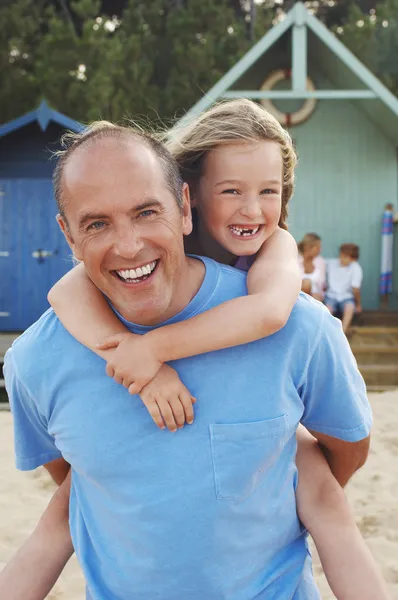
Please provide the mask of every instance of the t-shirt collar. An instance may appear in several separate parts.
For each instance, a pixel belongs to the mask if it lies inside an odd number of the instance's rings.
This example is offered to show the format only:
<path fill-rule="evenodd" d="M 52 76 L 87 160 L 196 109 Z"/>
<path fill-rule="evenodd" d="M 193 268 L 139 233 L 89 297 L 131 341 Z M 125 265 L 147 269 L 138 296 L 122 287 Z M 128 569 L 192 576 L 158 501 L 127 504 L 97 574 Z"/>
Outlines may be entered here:
<path fill-rule="evenodd" d="M 208 302 L 216 289 L 220 273 L 220 266 L 216 261 L 202 256 L 190 255 L 191 257 L 199 259 L 204 263 L 205 269 L 205 275 L 201 286 L 196 294 L 184 309 L 166 321 L 154 326 L 145 326 L 131 322 L 124 318 L 115 308 L 112 304 L 110 304 L 112 309 L 124 325 L 131 331 L 138 334 L 143 334 L 162 326 L 185 320 L 192 317 L 201 311 L 203 306 Z"/>

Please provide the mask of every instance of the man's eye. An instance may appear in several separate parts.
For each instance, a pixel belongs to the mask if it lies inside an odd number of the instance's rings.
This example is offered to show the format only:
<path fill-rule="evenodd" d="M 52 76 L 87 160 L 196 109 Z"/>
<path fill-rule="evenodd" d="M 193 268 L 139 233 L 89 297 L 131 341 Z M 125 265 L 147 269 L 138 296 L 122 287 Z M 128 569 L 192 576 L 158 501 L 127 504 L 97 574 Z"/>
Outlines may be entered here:
<path fill-rule="evenodd" d="M 152 215 L 155 214 L 155 211 L 150 209 L 146 210 L 145 210 L 140 213 L 139 212 L 139 217 L 147 217 Z"/>
<path fill-rule="evenodd" d="M 229 194 L 234 195 L 239 194 L 239 191 L 236 189 L 227 189 L 222 191 L 222 194 Z"/>
<path fill-rule="evenodd" d="M 87 231 L 94 230 L 98 230 L 102 229 L 105 225 L 106 224 L 102 221 L 92 222 L 87 228 Z"/>

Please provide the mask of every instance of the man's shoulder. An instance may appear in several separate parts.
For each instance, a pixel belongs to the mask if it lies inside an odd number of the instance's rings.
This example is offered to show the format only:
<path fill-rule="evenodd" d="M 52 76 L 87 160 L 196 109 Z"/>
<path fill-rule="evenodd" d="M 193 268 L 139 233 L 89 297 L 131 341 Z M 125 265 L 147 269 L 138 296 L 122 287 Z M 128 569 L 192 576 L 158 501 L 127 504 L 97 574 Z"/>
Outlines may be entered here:
<path fill-rule="evenodd" d="M 306 294 L 301 291 L 296 302 L 287 325 L 299 333 L 300 337 L 306 336 L 304 337 L 315 339 L 320 332 L 328 318 L 333 318 L 325 305 Z"/>
<path fill-rule="evenodd" d="M 206 303 L 202 308 L 204 310 L 230 299 L 241 296 L 247 295 L 247 286 L 246 288 L 247 273 L 231 266 L 225 265 L 209 258 L 204 257 L 200 257 L 205 264 L 207 273 L 212 283 L 212 292 Z"/>
<path fill-rule="evenodd" d="M 58 360 L 61 349 L 67 352 L 68 339 L 73 343 L 73 339 L 65 329 L 52 309 L 50 308 L 34 323 L 22 334 L 16 339 L 6 354 L 6 361 L 11 359 L 20 377 L 29 377 L 31 373 L 37 373 L 50 364 L 54 363 Z"/>

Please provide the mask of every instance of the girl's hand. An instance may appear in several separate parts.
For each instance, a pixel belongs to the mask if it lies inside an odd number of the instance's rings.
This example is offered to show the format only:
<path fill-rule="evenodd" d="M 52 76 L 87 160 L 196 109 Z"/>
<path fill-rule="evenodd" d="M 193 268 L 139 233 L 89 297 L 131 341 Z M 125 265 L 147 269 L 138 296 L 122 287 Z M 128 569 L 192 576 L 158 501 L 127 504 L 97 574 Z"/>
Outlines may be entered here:
<path fill-rule="evenodd" d="M 157 426 L 162 429 L 166 427 L 173 432 L 183 427 L 185 423 L 192 424 L 194 419 L 193 404 L 197 401 L 190 393 L 181 381 L 176 371 L 164 363 L 154 379 L 141 390 L 140 396 L 149 413 Z"/>
<path fill-rule="evenodd" d="M 153 380 L 163 363 L 157 359 L 149 337 L 145 335 L 138 335 L 127 332 L 108 337 L 103 343 L 97 345 L 98 350 L 105 350 L 114 349 L 111 356 L 107 362 L 106 372 L 108 376 L 113 377 L 116 382 L 129 389 L 130 394 L 139 394 L 146 385 Z"/>

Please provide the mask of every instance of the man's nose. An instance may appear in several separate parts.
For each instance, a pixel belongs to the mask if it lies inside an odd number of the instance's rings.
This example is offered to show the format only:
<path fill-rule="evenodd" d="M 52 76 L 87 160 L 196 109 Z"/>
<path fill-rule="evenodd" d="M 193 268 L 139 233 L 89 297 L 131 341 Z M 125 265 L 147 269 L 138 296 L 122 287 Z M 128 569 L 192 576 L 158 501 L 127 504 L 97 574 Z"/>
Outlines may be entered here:
<path fill-rule="evenodd" d="M 254 196 L 254 195 L 246 198 L 244 203 L 240 210 L 242 216 L 252 219 L 258 218 L 262 216 L 262 212 L 260 200 L 258 196 Z"/>
<path fill-rule="evenodd" d="M 126 258 L 134 258 L 138 252 L 143 248 L 143 242 L 137 231 L 135 231 L 134 227 L 128 227 L 118 231 L 116 237 L 114 244 L 114 248 L 116 253 L 121 257 Z"/>

